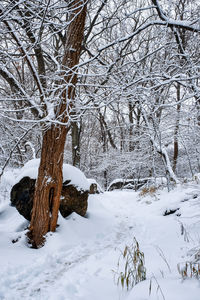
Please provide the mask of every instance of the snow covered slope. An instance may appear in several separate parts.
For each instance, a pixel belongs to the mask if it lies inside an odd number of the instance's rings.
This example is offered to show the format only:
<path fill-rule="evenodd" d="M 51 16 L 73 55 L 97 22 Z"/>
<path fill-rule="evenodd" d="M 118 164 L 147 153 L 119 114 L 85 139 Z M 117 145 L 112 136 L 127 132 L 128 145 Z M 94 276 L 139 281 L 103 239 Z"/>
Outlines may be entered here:
<path fill-rule="evenodd" d="M 46 245 L 42 248 L 37 250 L 28 248 L 25 237 L 26 229 L 28 224 L 23 217 L 19 215 L 15 208 L 9 206 L 8 201 L 1 199 L 0 212 L 0 300 L 12 300 L 27 299 L 40 300 L 131 300 L 159 300 L 163 299 L 170 300 L 200 300 L 200 282 L 195 279 L 188 279 L 183 281 L 177 270 L 177 264 L 192 260 L 200 247 L 200 186 L 194 183 L 180 186 L 168 193 L 165 189 L 157 191 L 156 194 L 140 196 L 138 192 L 128 191 L 121 191 L 107 192 L 103 194 L 89 196 L 89 203 L 87 219 L 74 214 L 65 219 L 59 216 L 57 233 L 48 234 Z M 147 280 L 140 283 L 128 292 L 115 284 L 113 270 L 117 270 L 118 257 L 126 245 L 131 245 L 134 236 L 136 237 L 145 256 L 145 264 L 147 271 Z M 162 216 L 166 211 L 173 210 L 180 209 L 172 215 Z M 149 295 L 150 280 L 151 282 L 151 294 Z"/>

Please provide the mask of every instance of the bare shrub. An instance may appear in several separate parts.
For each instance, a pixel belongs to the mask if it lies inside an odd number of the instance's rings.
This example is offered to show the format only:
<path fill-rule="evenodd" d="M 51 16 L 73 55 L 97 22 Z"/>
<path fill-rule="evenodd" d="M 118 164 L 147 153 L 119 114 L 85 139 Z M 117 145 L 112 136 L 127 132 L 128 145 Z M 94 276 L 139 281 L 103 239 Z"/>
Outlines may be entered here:
<path fill-rule="evenodd" d="M 144 187 L 139 194 L 139 196 L 143 197 L 148 195 L 153 196 L 157 190 L 157 187 L 153 186 L 149 186 L 151 187 Z"/>
<path fill-rule="evenodd" d="M 184 263 L 179 263 L 177 266 L 178 271 L 181 276 L 183 280 L 189 278 L 195 278 L 199 280 L 200 278 L 200 265 L 199 263 L 191 262 L 186 262 Z"/>
<path fill-rule="evenodd" d="M 136 239 L 137 238 L 134 238 L 133 243 L 129 246 L 125 246 L 125 248 L 123 252 L 121 252 L 118 262 L 117 267 L 118 265 L 118 270 L 114 272 L 117 279 L 116 281 L 117 285 L 121 285 L 122 288 L 126 288 L 128 290 L 132 289 L 136 284 L 144 280 L 146 280 L 146 269 L 144 265 L 145 264 L 144 253 L 140 251 L 139 244 Z M 123 268 L 123 271 L 120 271 L 120 268 Z"/>

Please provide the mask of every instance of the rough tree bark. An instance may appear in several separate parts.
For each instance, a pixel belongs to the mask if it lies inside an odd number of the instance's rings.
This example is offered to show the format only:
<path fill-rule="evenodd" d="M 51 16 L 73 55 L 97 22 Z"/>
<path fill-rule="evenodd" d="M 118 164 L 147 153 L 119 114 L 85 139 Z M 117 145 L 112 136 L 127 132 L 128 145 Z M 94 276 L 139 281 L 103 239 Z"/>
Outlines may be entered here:
<path fill-rule="evenodd" d="M 59 107 L 55 113 L 60 122 L 59 124 L 51 124 L 44 132 L 42 145 L 41 158 L 34 196 L 33 212 L 28 234 L 29 241 L 35 249 L 44 245 L 46 233 L 50 231 L 54 232 L 56 230 L 58 213 L 63 179 L 62 175 L 62 171 L 64 148 L 67 133 L 69 129 L 68 121 L 68 117 L 70 113 L 75 93 L 75 86 L 77 81 L 76 68 L 75 66 L 79 63 L 82 42 L 84 35 L 84 30 L 86 14 L 86 0 L 75 0 L 71 2 L 73 12 L 70 17 L 71 21 L 68 27 L 65 49 L 62 64 L 66 71 L 63 75 L 64 81 L 66 88 L 63 92 L 61 101 Z M 65 123 L 67 125 L 62 125 L 61 123 Z M 61 84 L 63 86 L 63 80 Z"/>

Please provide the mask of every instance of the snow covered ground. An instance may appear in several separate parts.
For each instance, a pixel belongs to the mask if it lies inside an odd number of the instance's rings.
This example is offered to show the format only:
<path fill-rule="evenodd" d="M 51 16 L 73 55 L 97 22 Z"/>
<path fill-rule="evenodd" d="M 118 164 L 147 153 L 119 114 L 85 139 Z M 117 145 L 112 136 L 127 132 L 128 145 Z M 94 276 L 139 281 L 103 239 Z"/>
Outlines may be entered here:
<path fill-rule="evenodd" d="M 8 194 L 15 177 L 11 171 L 1 181 L 0 216 L 0 299 L 11 300 L 25 299 L 42 300 L 144 300 L 148 299 L 155 300 L 165 299 L 170 300 L 200 300 L 200 282 L 196 279 L 189 279 L 183 280 L 177 270 L 177 264 L 184 265 L 186 261 L 194 261 L 200 247 L 200 186 L 194 182 L 178 186 L 168 193 L 166 189 L 161 189 L 152 195 L 140 196 L 139 192 L 127 191 L 114 191 L 90 196 L 87 218 L 81 217 L 75 213 L 65 219 L 60 216 L 58 222 L 59 226 L 56 233 L 48 235 L 46 245 L 42 248 L 37 250 L 29 248 L 26 243 L 25 234 L 28 223 L 13 207 L 9 206 Z M 137 285 L 131 290 L 127 292 L 115 283 L 113 270 L 117 272 L 117 265 L 120 254 L 124 249 L 126 245 L 131 245 L 134 237 L 139 241 L 140 249 L 144 252 L 147 275 L 147 279 Z M 174 214 L 163 216 L 166 210 L 180 208 Z M 151 295 L 149 293 L 151 281 Z"/>

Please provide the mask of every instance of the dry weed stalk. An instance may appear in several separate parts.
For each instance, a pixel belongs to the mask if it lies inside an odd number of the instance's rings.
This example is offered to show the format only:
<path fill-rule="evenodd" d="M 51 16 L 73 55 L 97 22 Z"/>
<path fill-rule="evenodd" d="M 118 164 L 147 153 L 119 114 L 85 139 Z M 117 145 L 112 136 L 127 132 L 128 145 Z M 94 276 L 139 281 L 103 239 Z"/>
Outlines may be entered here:
<path fill-rule="evenodd" d="M 114 271 L 116 277 L 117 275 L 117 285 L 121 285 L 123 289 L 125 286 L 128 291 L 133 288 L 137 283 L 146 279 L 146 269 L 144 265 L 145 262 L 144 257 L 144 253 L 140 251 L 139 246 L 139 244 L 135 238 L 134 237 L 133 244 L 129 246 L 126 246 L 123 252 L 121 252 L 118 262 L 118 268 L 117 272 Z M 119 271 L 120 266 L 121 267 L 125 268 L 124 269 L 123 271 Z"/>

